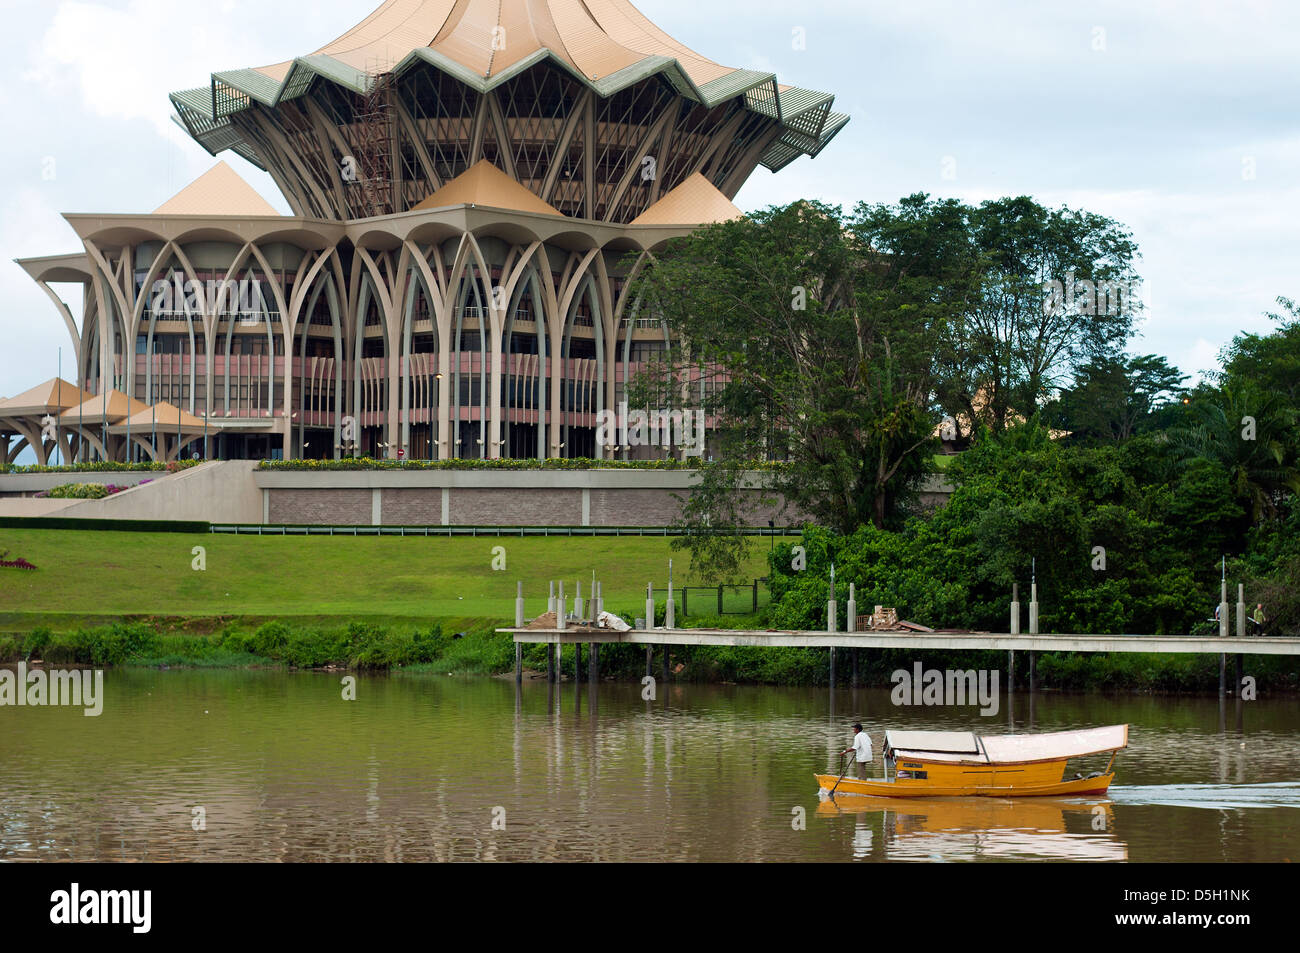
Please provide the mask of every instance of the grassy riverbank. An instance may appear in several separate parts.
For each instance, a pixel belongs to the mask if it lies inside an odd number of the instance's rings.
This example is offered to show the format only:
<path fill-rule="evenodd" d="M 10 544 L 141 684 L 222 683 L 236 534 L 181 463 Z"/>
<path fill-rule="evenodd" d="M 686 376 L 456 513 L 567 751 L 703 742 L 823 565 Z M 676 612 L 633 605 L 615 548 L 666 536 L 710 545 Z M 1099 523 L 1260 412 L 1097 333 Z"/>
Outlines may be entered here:
<path fill-rule="evenodd" d="M 167 667 L 327 667 L 503 675 L 514 668 L 513 642 L 494 630 L 513 618 L 515 579 L 524 581 L 528 615 L 543 612 L 549 579 L 589 582 L 593 568 L 603 581 L 607 607 L 630 618 L 642 612 L 645 581 L 665 586 L 668 558 L 676 558 L 678 582 L 687 578 L 685 554 L 672 552 L 667 538 L 534 538 L 268 537 L 31 530 L 0 531 L 0 549 L 35 564 L 35 571 L 0 570 L 0 663 L 39 657 L 50 663 Z M 1152 692 L 1214 692 L 1218 681 L 1217 655 L 1108 654 L 1043 654 L 1038 661 L 1039 684 L 1050 689 Z M 674 680 L 786 685 L 827 684 L 830 658 L 825 649 L 683 646 L 669 651 Z M 859 653 L 859 676 L 862 685 L 889 685 L 891 672 L 921 662 L 926 668 L 1003 670 L 1004 651 L 952 653 L 899 649 Z M 1264 691 L 1300 691 L 1295 658 L 1247 656 L 1245 670 Z M 600 666 L 605 677 L 638 680 L 646 668 L 643 646 L 604 646 Z M 687 618 L 678 624 L 732 628 L 766 628 L 769 620 L 762 615 Z M 747 575 L 763 576 L 768 540 L 751 540 Z M 545 648 L 527 645 L 523 659 L 530 669 L 545 669 Z M 840 652 L 836 675 L 846 685 L 852 669 L 849 652 Z M 504 548 L 506 571 L 491 568 L 497 546 Z M 573 649 L 564 650 L 565 672 L 573 673 Z M 194 547 L 202 547 L 202 569 L 196 569 Z"/>
<path fill-rule="evenodd" d="M 143 667 L 344 669 L 358 671 L 405 671 L 494 676 L 510 674 L 514 664 L 513 641 L 495 631 L 505 620 L 453 618 L 369 620 L 265 621 L 253 628 L 246 619 L 201 635 L 160 622 L 124 622 L 57 632 L 42 628 L 22 635 L 0 636 L 0 664 L 37 657 L 49 664 Z M 1143 693 L 1197 693 L 1217 690 L 1218 655 L 1199 655 L 1043 653 L 1038 660 L 1039 686 L 1045 690 L 1124 691 Z M 829 677 L 829 656 L 826 649 L 678 646 L 670 648 L 670 676 L 673 681 L 781 685 L 825 685 Z M 892 673 L 921 663 L 925 669 L 974 669 L 1005 672 L 1005 651 L 942 652 L 897 649 L 860 651 L 859 685 L 890 686 Z M 1247 655 L 1245 673 L 1255 679 L 1259 692 L 1293 692 L 1299 689 L 1293 658 Z M 605 645 L 600 652 L 602 677 L 624 680 L 638 680 L 645 672 L 645 647 L 637 645 Z M 524 667 L 537 672 L 546 668 L 546 647 L 532 644 L 524 649 Z M 848 685 L 851 671 L 851 653 L 838 653 L 837 682 Z M 562 670 L 567 676 L 574 672 L 573 648 L 564 649 Z M 651 671 L 659 678 L 663 666 L 661 650 L 656 650 Z M 1019 674 L 1022 687 L 1027 674 L 1023 654 Z M 759 626 L 762 618 L 750 617 L 739 624 Z M 701 625 L 717 625 L 722 619 L 699 619 Z M 737 625 L 737 617 L 728 616 L 725 624 Z"/>
<path fill-rule="evenodd" d="M 182 620 L 192 631 L 215 632 L 232 621 L 282 618 L 301 626 L 378 617 L 420 624 L 443 618 L 513 618 L 516 581 L 523 581 L 529 616 L 545 611 L 549 580 L 566 580 L 570 596 L 577 581 L 587 594 L 593 572 L 601 579 L 606 606 L 642 606 L 647 581 L 666 588 L 669 558 L 674 558 L 678 585 L 687 581 L 689 558 L 671 550 L 668 537 L 274 537 L 0 529 L 0 549 L 35 564 L 36 571 L 0 570 L 0 633 L 23 633 L 43 626 L 59 631 L 131 617 Z M 750 579 L 766 575 L 767 539 L 753 538 L 743 576 Z"/>

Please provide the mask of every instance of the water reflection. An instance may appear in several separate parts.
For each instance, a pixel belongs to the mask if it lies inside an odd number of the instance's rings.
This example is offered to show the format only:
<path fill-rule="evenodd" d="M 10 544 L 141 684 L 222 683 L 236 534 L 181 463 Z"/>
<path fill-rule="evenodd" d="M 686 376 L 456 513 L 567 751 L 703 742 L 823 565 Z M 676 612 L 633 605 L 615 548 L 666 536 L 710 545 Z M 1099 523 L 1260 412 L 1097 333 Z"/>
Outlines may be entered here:
<path fill-rule="evenodd" d="M 1236 704 L 1220 729 L 1218 699 L 1140 698 L 1019 693 L 996 718 L 980 719 L 968 710 L 894 707 L 886 690 L 779 689 L 658 682 L 653 700 L 635 683 L 560 683 L 418 675 L 360 678 L 356 702 L 342 702 L 335 676 L 272 672 L 113 671 L 105 679 L 106 707 L 100 719 L 64 709 L 0 708 L 0 860 L 596 860 L 765 861 L 1071 859 L 1159 861 L 1296 859 L 1300 814 L 1300 747 L 1295 744 L 1296 699 Z M 1023 732 L 1031 712 L 1039 731 L 1129 722 L 1131 747 L 1119 757 L 1117 781 L 1104 803 L 1031 799 L 952 801 L 841 798 L 819 804 L 813 772 L 826 770 L 850 740 L 849 723 L 861 719 L 878 744 L 885 727 Z M 206 809 L 207 831 L 190 828 L 195 806 Z M 791 826 L 792 809 L 809 813 L 805 830 Z M 504 811 L 505 829 L 491 825 L 496 807 Z"/>
<path fill-rule="evenodd" d="M 1127 844 L 1113 832 L 1114 813 L 1107 800 L 1028 798 L 889 798 L 841 796 L 820 801 L 815 814 L 823 818 L 854 817 L 853 850 L 854 859 L 870 859 L 873 830 L 863 822 L 870 818 L 878 819 L 882 835 L 879 851 L 881 860 L 925 860 L 1038 859 L 1088 861 L 1128 860 Z"/>

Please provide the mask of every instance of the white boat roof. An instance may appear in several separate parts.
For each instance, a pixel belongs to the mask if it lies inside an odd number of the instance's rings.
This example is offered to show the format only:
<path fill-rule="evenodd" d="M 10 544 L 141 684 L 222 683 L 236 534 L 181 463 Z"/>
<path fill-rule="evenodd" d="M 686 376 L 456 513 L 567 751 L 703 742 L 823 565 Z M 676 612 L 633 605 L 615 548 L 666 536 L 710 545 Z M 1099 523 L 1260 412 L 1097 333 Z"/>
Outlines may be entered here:
<path fill-rule="evenodd" d="M 886 731 L 886 748 L 893 749 L 896 758 L 915 758 L 919 760 L 973 763 L 1018 763 L 1064 759 L 1116 750 L 1127 746 L 1128 725 L 1117 725 L 1096 728 L 1032 734 L 986 735 L 958 732 Z"/>
<path fill-rule="evenodd" d="M 919 751 L 975 754 L 980 752 L 977 736 L 971 732 L 929 731 L 902 731 L 888 730 L 886 734 L 886 747 Z"/>

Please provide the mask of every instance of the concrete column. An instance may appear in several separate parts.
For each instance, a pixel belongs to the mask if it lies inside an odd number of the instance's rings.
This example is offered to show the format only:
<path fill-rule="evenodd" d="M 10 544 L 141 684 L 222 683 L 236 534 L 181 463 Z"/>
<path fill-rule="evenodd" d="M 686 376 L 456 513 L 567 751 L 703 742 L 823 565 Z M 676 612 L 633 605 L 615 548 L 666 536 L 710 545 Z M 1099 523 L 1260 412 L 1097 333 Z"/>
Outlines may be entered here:
<path fill-rule="evenodd" d="M 653 595 L 653 583 L 647 584 L 647 593 L 645 610 L 646 612 L 646 626 L 647 630 L 655 628 L 654 621 L 655 607 Z"/>
<path fill-rule="evenodd" d="M 1246 636 L 1246 605 L 1244 601 L 1244 584 L 1239 584 L 1238 590 L 1237 613 L 1236 619 L 1237 625 L 1237 637 L 1241 638 Z"/>
<path fill-rule="evenodd" d="M 855 587 L 855 583 L 850 582 L 849 595 L 847 605 L 846 632 L 851 633 L 856 632 L 856 619 L 857 609 Z M 855 655 L 854 683 L 856 684 L 856 653 Z"/>
<path fill-rule="evenodd" d="M 828 599 L 827 616 L 827 633 L 835 633 L 837 630 L 837 612 L 834 565 L 832 563 L 831 570 Z M 834 658 L 834 651 L 832 647 L 831 662 L 833 676 Z"/>
<path fill-rule="evenodd" d="M 1226 577 L 1221 582 L 1221 597 L 1219 609 L 1219 634 L 1221 638 L 1228 638 L 1230 633 L 1229 617 L 1230 607 L 1228 601 Z M 1227 659 L 1226 653 L 1221 653 L 1220 660 L 1220 696 L 1226 695 L 1227 690 L 1227 681 L 1226 677 Z"/>
<path fill-rule="evenodd" d="M 583 612 L 584 606 L 583 599 L 581 595 L 581 583 L 580 580 L 576 583 L 576 590 L 574 602 L 574 610 L 575 618 L 580 621 L 584 618 Z"/>
<path fill-rule="evenodd" d="M 1036 581 L 1031 584 L 1031 599 L 1029 611 L 1029 617 L 1030 635 L 1039 635 L 1039 605 Z M 1029 691 L 1032 695 L 1036 687 L 1036 652 L 1030 649 L 1028 656 Z"/>
<path fill-rule="evenodd" d="M 555 586 L 554 581 L 549 582 L 548 605 L 547 613 L 556 613 Z"/>
<path fill-rule="evenodd" d="M 1010 611 L 1010 626 L 1009 633 L 1012 635 L 1019 635 L 1021 631 L 1021 605 L 1018 598 L 1018 584 L 1013 584 L 1013 594 Z"/>
<path fill-rule="evenodd" d="M 675 628 L 675 606 L 673 596 L 672 565 L 671 559 L 669 562 L 669 575 L 666 608 L 665 628 L 670 629 Z"/>
<path fill-rule="evenodd" d="M 562 630 L 566 629 L 566 623 L 567 607 L 564 588 L 564 581 L 560 579 L 558 588 L 557 609 L 557 629 Z M 558 644 L 557 646 L 557 655 L 558 653 Z"/>
<path fill-rule="evenodd" d="M 515 628 L 522 628 L 525 624 L 524 619 L 525 615 L 524 604 L 524 599 L 522 591 L 522 581 L 517 581 L 517 591 L 515 603 Z"/>

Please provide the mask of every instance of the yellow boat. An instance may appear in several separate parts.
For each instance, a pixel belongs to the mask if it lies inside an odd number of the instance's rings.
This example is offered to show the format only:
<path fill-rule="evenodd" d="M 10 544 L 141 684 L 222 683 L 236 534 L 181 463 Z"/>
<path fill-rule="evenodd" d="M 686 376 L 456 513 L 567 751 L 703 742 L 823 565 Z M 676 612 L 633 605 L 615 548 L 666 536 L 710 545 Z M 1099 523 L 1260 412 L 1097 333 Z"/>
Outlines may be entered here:
<path fill-rule="evenodd" d="M 832 774 L 815 774 L 822 791 L 841 795 L 885 797 L 985 797 L 1076 796 L 1105 794 L 1114 777 L 1113 768 L 1117 752 L 1128 745 L 1128 724 L 1088 729 L 1023 735 L 979 735 L 969 732 L 929 731 L 886 731 L 884 750 L 885 777 L 865 780 Z M 1069 761 L 1109 753 L 1110 758 L 1104 770 L 1069 774 Z"/>

